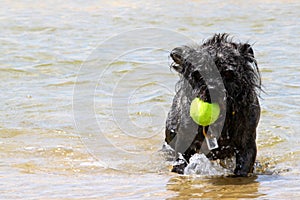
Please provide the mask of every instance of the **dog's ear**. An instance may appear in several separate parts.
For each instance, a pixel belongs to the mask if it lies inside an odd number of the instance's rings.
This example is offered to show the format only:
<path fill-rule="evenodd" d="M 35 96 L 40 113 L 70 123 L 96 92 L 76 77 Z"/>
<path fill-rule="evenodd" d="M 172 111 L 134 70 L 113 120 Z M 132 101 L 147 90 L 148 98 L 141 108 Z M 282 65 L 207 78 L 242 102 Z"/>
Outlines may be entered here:
<path fill-rule="evenodd" d="M 246 57 L 250 57 L 254 58 L 254 52 L 250 44 L 246 43 L 247 44 L 241 44 L 241 47 L 240 45 L 239 50 L 240 54 L 245 56 Z"/>
<path fill-rule="evenodd" d="M 183 49 L 179 47 L 176 47 L 178 48 L 174 48 L 171 52 L 170 55 L 174 62 L 176 63 L 171 66 L 177 71 L 177 72 L 182 73 L 184 72 L 183 63 L 184 62 L 183 59 Z"/>
<path fill-rule="evenodd" d="M 242 56 L 250 63 L 254 63 L 256 66 L 257 64 L 256 60 L 254 56 L 254 52 L 250 44 L 246 43 L 247 44 L 241 44 L 239 48 L 239 51 Z"/>

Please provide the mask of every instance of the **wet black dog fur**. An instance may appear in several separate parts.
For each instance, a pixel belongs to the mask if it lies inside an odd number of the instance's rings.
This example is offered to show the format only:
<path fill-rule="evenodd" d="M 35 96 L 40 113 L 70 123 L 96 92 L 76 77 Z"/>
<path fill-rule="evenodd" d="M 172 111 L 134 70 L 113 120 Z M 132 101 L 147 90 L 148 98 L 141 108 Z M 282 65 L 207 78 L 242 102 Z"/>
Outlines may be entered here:
<path fill-rule="evenodd" d="M 175 158 L 178 162 L 173 167 L 172 171 L 182 174 L 189 161 L 190 157 L 196 153 L 204 153 L 211 160 L 223 159 L 235 157 L 236 163 L 233 173 L 237 176 L 247 176 L 253 172 L 253 168 L 257 153 L 256 140 L 256 130 L 260 116 L 259 93 L 261 90 L 261 80 L 259 71 L 252 47 L 247 43 L 234 42 L 228 34 L 224 33 L 222 34 L 216 34 L 201 45 L 177 47 L 171 51 L 170 55 L 173 61 L 170 67 L 179 73 L 180 79 L 176 85 L 176 93 L 166 121 L 165 140 L 175 151 Z M 197 97 L 207 102 L 214 102 L 220 105 L 221 113 L 217 121 L 205 128 L 206 131 L 217 138 L 219 147 L 212 150 L 208 150 L 204 135 L 202 133 L 203 126 L 194 123 L 189 114 L 190 102 Z M 214 69 L 210 66 L 215 66 L 219 73 L 214 73 Z M 215 76 L 210 74 L 220 74 Z"/>

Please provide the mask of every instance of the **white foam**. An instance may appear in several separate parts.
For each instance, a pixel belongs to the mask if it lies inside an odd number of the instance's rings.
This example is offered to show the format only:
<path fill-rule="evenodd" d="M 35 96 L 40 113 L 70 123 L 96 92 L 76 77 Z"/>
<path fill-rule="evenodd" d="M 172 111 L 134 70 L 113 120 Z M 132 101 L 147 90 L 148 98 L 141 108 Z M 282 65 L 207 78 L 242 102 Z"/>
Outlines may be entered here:
<path fill-rule="evenodd" d="M 217 162 L 213 162 L 208 159 L 204 154 L 194 154 L 190 159 L 190 161 L 184 171 L 184 174 L 189 175 L 193 175 L 191 174 L 210 176 L 223 175 L 228 173 L 228 170 L 227 170 L 220 166 Z"/>

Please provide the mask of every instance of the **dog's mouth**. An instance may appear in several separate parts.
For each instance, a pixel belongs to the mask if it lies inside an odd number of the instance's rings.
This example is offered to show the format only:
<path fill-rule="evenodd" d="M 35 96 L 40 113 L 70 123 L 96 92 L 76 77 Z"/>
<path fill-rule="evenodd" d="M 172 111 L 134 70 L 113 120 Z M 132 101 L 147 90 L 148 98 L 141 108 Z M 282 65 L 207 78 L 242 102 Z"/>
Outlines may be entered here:
<path fill-rule="evenodd" d="M 171 64 L 171 68 L 172 68 L 179 73 L 183 73 L 183 67 L 181 65 L 174 62 Z"/>
<path fill-rule="evenodd" d="M 174 49 L 173 49 L 171 53 L 170 54 L 170 55 L 174 62 L 171 65 L 171 67 L 177 71 L 177 72 L 182 73 L 183 73 L 184 69 L 182 65 L 183 64 L 183 60 L 182 56 L 183 50 L 180 48 L 176 48 Z"/>

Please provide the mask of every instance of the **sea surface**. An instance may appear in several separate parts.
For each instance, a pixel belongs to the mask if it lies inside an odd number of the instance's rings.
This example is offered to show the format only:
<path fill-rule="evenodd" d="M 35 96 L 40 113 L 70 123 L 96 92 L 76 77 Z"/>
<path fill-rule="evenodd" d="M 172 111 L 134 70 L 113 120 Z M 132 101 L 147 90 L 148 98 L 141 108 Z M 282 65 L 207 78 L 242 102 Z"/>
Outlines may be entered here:
<path fill-rule="evenodd" d="M 1 0 L 0 5 L 0 145 L 0 199 L 169 199 L 300 199 L 300 58 L 299 53 L 300 39 L 300 2 L 279 0 L 271 1 L 210 1 L 192 0 L 188 1 L 170 0 L 160 1 L 156 0 L 144 1 L 133 0 L 101 1 L 81 0 L 15 1 Z M 167 159 L 161 149 L 164 143 L 164 125 L 175 91 L 175 86 L 178 76 L 170 67 L 171 61 L 169 53 L 176 46 L 200 44 L 214 33 L 230 33 L 235 41 L 252 43 L 261 73 L 264 92 L 260 92 L 260 102 L 262 109 L 257 138 L 258 152 L 254 176 L 246 178 L 234 178 L 227 176 L 230 172 L 196 154 L 186 175 L 178 175 L 170 172 L 172 162 Z"/>

